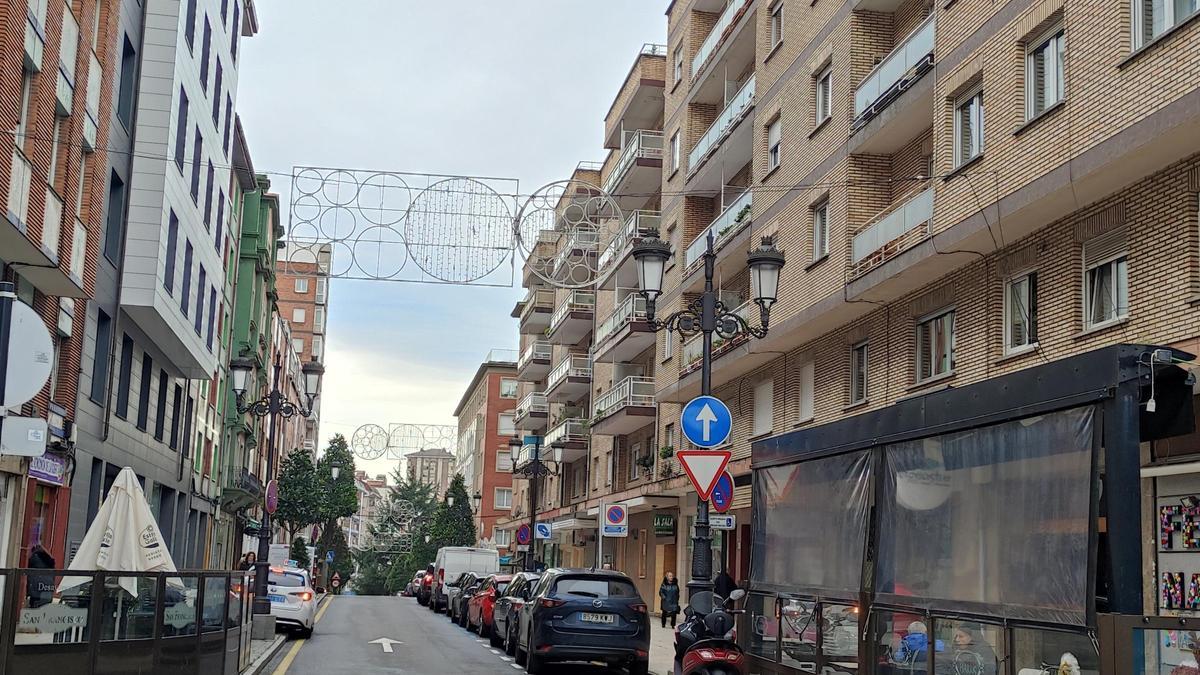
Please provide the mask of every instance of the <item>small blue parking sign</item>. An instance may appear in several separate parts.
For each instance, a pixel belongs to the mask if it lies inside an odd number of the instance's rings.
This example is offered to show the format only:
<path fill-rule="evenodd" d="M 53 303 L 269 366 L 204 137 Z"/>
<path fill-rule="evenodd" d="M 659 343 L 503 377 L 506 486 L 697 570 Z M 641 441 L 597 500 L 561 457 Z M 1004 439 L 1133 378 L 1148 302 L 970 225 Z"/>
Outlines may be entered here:
<path fill-rule="evenodd" d="M 732 426 L 731 414 L 728 408 L 721 400 L 711 396 L 699 396 L 688 402 L 681 411 L 681 428 L 686 439 L 697 447 L 710 448 L 722 445 L 729 439 Z"/>
<path fill-rule="evenodd" d="M 329 550 L 326 555 L 326 563 L 331 565 L 334 561 L 334 550 Z"/>
<path fill-rule="evenodd" d="M 550 523 L 538 522 L 535 525 L 535 535 L 536 539 L 540 539 L 547 540 L 551 538 L 551 527 Z"/>

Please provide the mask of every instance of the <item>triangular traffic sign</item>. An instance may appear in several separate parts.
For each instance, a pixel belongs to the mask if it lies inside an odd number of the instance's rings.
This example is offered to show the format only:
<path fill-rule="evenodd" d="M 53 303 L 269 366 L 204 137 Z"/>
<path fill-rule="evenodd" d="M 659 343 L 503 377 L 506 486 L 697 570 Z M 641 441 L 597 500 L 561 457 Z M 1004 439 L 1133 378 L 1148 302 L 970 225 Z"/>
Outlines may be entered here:
<path fill-rule="evenodd" d="M 676 455 L 692 483 L 701 501 L 708 501 L 719 478 L 726 468 L 731 458 L 731 451 L 720 451 L 686 450 L 677 452 Z"/>

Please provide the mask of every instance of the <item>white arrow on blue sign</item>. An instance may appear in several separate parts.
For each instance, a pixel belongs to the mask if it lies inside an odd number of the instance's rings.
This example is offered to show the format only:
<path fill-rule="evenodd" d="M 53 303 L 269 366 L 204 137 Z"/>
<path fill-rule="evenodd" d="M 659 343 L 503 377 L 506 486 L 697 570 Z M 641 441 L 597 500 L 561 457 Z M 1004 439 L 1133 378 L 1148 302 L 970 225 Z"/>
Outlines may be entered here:
<path fill-rule="evenodd" d="M 729 409 L 721 400 L 711 396 L 699 396 L 688 402 L 684 407 L 681 414 L 681 429 L 686 439 L 697 447 L 710 448 L 722 445 L 728 440 L 732 427 L 732 418 Z"/>

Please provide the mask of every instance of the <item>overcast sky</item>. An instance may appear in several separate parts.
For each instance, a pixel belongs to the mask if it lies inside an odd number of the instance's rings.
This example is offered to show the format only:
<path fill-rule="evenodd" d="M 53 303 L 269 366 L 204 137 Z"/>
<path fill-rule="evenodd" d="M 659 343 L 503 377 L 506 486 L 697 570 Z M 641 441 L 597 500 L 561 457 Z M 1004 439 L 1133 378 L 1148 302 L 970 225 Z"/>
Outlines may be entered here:
<path fill-rule="evenodd" d="M 424 0 L 256 0 L 261 33 L 242 43 L 238 108 L 256 170 L 272 172 L 273 188 L 287 201 L 292 166 L 321 166 L 518 178 L 523 194 L 567 176 L 579 160 L 602 160 L 603 119 L 643 42 L 665 43 L 667 0 L 471 0 L 454 3 Z M 508 316 L 521 290 L 420 284 L 335 280 L 331 288 L 321 426 L 322 436 L 347 435 L 364 423 L 456 424 L 452 411 L 488 350 L 517 346 L 516 321 Z M 396 462 L 358 463 L 372 473 L 391 471 Z"/>

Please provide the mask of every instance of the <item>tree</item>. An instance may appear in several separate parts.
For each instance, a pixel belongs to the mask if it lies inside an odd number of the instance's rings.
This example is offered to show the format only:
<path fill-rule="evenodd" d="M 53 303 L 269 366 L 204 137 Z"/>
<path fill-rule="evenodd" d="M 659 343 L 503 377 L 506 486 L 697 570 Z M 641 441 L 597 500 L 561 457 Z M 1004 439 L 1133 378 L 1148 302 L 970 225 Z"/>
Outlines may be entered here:
<path fill-rule="evenodd" d="M 476 530 L 470 500 L 465 487 L 465 481 L 461 473 L 455 473 L 445 498 L 435 511 L 430 533 L 435 549 L 448 546 L 473 546 L 476 542 Z"/>
<path fill-rule="evenodd" d="M 323 526 L 315 550 L 319 560 L 324 561 L 328 551 L 334 551 L 334 562 L 328 566 L 326 579 L 331 581 L 335 572 L 339 574 L 343 589 L 348 583 L 355 570 L 354 561 L 344 534 L 337 521 L 326 521 Z"/>
<path fill-rule="evenodd" d="M 305 539 L 301 536 L 298 536 L 293 539 L 289 552 L 289 559 L 296 561 L 298 567 L 302 569 L 310 569 L 311 564 Z"/>
<path fill-rule="evenodd" d="M 316 477 L 320 501 L 317 521 L 324 523 L 353 515 L 358 509 L 358 498 L 354 475 L 355 471 L 354 459 L 342 434 L 335 434 L 331 439 L 316 467 Z M 336 462 L 339 467 L 338 479 L 333 480 L 331 466 Z"/>
<path fill-rule="evenodd" d="M 308 452 L 298 449 L 292 451 L 283 461 L 278 479 L 279 493 L 279 500 L 275 518 L 285 529 L 289 539 L 294 539 L 298 531 L 320 519 L 323 492 L 320 488 L 315 468 Z"/>

